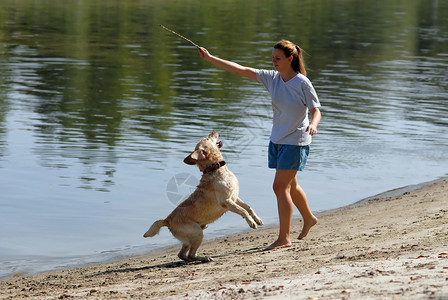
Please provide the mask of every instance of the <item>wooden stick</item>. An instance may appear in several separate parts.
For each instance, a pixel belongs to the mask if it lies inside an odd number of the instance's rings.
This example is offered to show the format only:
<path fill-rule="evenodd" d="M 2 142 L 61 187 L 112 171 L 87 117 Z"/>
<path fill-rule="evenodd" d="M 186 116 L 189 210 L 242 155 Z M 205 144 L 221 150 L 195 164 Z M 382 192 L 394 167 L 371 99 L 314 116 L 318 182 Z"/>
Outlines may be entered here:
<path fill-rule="evenodd" d="M 189 39 L 177 33 L 172 30 L 167 28 L 161 24 L 160 23 L 160 27 L 161 27 L 166 30 L 179 37 L 183 39 L 199 49 L 201 47 L 199 46 Z"/>

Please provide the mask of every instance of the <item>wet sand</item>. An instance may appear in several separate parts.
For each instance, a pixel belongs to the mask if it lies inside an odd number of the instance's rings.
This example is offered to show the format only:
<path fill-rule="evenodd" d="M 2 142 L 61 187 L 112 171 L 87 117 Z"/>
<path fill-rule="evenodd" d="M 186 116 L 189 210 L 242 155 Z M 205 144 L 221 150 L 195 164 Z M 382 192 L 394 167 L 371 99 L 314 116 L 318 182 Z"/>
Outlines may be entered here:
<path fill-rule="evenodd" d="M 109 263 L 67 270 L 49 272 L 22 277 L 6 278 L 0 281 L 0 299 L 72 299 L 145 299 L 278 299 L 448 299 L 448 179 L 445 178 L 422 186 L 413 191 L 399 190 L 393 193 L 370 198 L 350 206 L 318 214 L 319 222 L 304 240 L 294 240 L 292 247 L 270 251 L 262 251 L 275 240 L 278 230 L 277 226 L 258 229 L 206 242 L 201 247 L 198 254 L 213 256 L 214 262 L 207 263 L 186 263 L 179 260 L 176 255 L 181 246 L 177 245 L 160 252 Z M 293 222 L 293 236 L 297 237 L 302 226 L 299 219 Z"/>

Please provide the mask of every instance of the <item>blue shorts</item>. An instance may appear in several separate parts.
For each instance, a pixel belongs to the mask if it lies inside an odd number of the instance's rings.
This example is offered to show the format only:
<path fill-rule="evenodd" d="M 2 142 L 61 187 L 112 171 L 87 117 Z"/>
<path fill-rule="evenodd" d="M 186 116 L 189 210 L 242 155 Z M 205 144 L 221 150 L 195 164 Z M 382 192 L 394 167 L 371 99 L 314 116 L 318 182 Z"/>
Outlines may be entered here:
<path fill-rule="evenodd" d="M 270 142 L 269 146 L 268 155 L 268 164 L 269 168 L 282 169 L 303 171 L 306 164 L 309 153 L 310 147 L 309 145 L 303 146 L 277 144 Z"/>

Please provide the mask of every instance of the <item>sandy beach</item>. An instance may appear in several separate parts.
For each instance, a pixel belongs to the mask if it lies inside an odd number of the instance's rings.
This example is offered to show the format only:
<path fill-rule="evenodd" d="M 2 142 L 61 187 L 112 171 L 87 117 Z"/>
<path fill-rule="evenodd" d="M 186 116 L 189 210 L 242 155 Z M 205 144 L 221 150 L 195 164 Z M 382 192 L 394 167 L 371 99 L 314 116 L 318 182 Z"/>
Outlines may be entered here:
<path fill-rule="evenodd" d="M 319 222 L 304 240 L 295 240 L 292 247 L 271 251 L 262 250 L 276 239 L 277 227 L 262 228 L 206 242 L 199 248 L 199 253 L 213 256 L 214 262 L 207 263 L 184 263 L 177 258 L 179 244 L 163 251 L 104 264 L 26 276 L 6 278 L 0 281 L 0 299 L 131 299 L 291 299 L 448 299 L 448 179 L 444 178 L 424 185 L 413 191 L 396 191 L 394 196 L 383 195 L 370 198 L 350 206 L 318 214 Z M 294 236 L 298 236 L 301 226 L 300 220 L 294 220 Z"/>

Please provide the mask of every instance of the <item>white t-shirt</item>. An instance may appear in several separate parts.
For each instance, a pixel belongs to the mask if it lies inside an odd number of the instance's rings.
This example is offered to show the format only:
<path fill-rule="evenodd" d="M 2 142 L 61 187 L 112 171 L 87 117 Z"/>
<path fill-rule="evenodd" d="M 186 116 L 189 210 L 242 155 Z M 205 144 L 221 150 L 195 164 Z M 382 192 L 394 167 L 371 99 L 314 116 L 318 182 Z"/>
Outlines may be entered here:
<path fill-rule="evenodd" d="M 270 139 L 273 143 L 282 144 L 303 146 L 311 144 L 311 135 L 305 131 L 309 125 L 308 113 L 309 109 L 316 108 L 321 106 L 316 93 L 309 79 L 300 73 L 285 83 L 282 79 L 279 72 L 274 70 L 256 70 L 257 80 L 264 85 L 271 95 L 273 112 L 273 125 Z"/>

